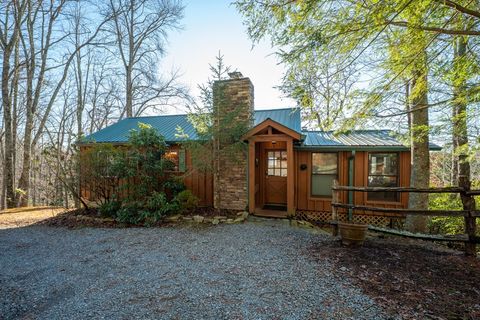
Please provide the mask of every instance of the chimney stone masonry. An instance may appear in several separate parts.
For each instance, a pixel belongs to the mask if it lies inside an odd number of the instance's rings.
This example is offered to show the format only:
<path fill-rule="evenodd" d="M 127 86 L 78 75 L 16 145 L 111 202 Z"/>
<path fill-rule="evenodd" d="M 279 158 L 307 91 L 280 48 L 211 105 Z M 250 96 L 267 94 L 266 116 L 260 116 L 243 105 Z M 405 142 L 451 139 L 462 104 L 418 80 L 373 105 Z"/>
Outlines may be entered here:
<path fill-rule="evenodd" d="M 215 125 L 217 132 L 215 140 L 214 161 L 215 161 L 214 184 L 214 207 L 218 209 L 246 210 L 248 201 L 247 180 L 247 165 L 248 161 L 246 148 L 227 148 L 240 141 L 234 141 L 235 131 L 244 128 L 248 129 L 253 126 L 254 106 L 254 88 L 252 83 L 249 78 L 243 77 L 240 72 L 229 73 L 230 79 L 217 81 L 214 83 L 213 90 L 214 115 Z"/>

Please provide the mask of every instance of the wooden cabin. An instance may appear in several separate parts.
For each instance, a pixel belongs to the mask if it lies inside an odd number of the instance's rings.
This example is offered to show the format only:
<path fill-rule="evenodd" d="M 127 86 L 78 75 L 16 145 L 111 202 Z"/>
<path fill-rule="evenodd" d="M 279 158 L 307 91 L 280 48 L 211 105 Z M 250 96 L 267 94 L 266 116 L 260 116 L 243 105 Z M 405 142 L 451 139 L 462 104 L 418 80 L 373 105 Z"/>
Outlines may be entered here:
<path fill-rule="evenodd" d="M 296 216 L 304 219 L 317 220 L 331 220 L 332 183 L 336 178 L 340 185 L 357 186 L 410 186 L 410 150 L 395 137 L 395 132 L 387 130 L 362 130 L 336 135 L 332 132 L 303 130 L 301 124 L 301 114 L 298 108 L 255 110 L 253 106 L 253 85 L 248 78 L 236 77 L 216 84 L 222 85 L 229 102 L 222 112 L 226 114 L 242 107 L 238 121 L 245 121 L 250 129 L 241 139 L 248 145 L 247 152 L 239 151 L 236 162 L 221 158 L 218 174 L 201 172 L 193 167 L 190 153 L 182 147 L 182 139 L 198 139 L 193 126 L 186 115 L 170 115 L 132 118 L 124 119 L 89 136 L 82 148 L 86 148 L 92 143 L 126 144 L 129 130 L 137 128 L 139 122 L 149 124 L 164 136 L 170 147 L 166 155 L 177 164 L 175 174 L 182 175 L 185 184 L 201 201 L 203 206 L 213 206 L 219 209 L 248 210 L 251 214 L 263 216 L 282 217 Z M 407 208 L 409 196 L 405 193 L 352 193 L 343 192 L 341 201 L 361 205 L 391 208 Z M 355 215 L 361 221 L 379 225 L 391 224 L 391 218 L 403 218 L 393 214 L 389 217 L 380 217 L 371 212 Z M 82 196 L 90 200 L 95 195 L 89 194 L 88 183 L 82 186 Z M 182 128 L 184 135 L 178 135 L 178 127 Z M 345 212 L 341 212 L 340 218 L 345 218 Z M 431 149 L 440 149 L 433 144 Z"/>

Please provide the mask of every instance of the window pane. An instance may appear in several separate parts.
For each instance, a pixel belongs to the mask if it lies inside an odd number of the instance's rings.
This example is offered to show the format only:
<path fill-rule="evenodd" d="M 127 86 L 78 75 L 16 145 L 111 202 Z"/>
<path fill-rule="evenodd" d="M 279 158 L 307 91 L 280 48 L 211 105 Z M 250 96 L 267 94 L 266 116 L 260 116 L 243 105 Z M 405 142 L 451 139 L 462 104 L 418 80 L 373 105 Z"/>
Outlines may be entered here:
<path fill-rule="evenodd" d="M 395 176 L 369 176 L 368 179 L 368 186 L 371 187 L 396 187 L 397 185 L 397 177 Z"/>
<path fill-rule="evenodd" d="M 312 174 L 330 174 L 337 175 L 337 153 L 312 153 Z"/>
<path fill-rule="evenodd" d="M 286 177 L 287 175 L 287 169 L 281 169 L 281 175 L 282 177 Z"/>
<path fill-rule="evenodd" d="M 276 168 L 280 168 L 281 166 L 281 162 L 280 158 L 277 158 L 275 161 L 275 166 Z"/>
<path fill-rule="evenodd" d="M 274 168 L 275 160 L 269 159 L 268 162 L 268 168 Z"/>
<path fill-rule="evenodd" d="M 397 181 L 397 176 L 368 176 L 368 187 L 394 187 L 398 186 Z M 400 195 L 396 192 L 367 192 L 367 200 L 390 201 L 398 201 Z"/>
<path fill-rule="evenodd" d="M 330 196 L 332 195 L 332 191 L 331 189 L 333 184 L 333 180 L 336 179 L 336 175 L 312 175 L 312 185 L 311 187 L 312 191 L 312 195 L 317 196 Z"/>
<path fill-rule="evenodd" d="M 172 151 L 167 151 L 164 156 L 166 160 L 168 160 L 171 164 L 171 166 L 169 168 L 169 170 L 178 171 L 179 169 L 179 158 L 178 151 L 174 150 L 170 150 Z"/>
<path fill-rule="evenodd" d="M 376 153 L 372 154 L 369 154 L 369 175 L 397 175 L 398 161 L 397 163 L 398 155 L 394 153 L 377 154 Z"/>
<path fill-rule="evenodd" d="M 268 171 L 268 175 L 274 175 L 274 169 L 270 169 L 269 167 Z"/>
<path fill-rule="evenodd" d="M 397 192 L 368 192 L 367 195 L 367 199 L 371 201 L 398 201 L 399 197 Z"/>

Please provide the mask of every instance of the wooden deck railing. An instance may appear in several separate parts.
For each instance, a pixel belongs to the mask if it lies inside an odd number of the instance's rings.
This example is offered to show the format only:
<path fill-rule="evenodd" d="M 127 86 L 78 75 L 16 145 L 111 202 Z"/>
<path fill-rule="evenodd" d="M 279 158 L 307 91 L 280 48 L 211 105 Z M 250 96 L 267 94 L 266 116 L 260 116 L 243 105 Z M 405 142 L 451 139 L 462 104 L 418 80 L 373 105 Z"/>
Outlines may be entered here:
<path fill-rule="evenodd" d="M 476 220 L 480 215 L 480 210 L 476 210 L 474 196 L 480 195 L 480 190 L 472 190 L 458 187 L 436 188 L 429 188 L 425 189 L 405 187 L 361 187 L 339 186 L 338 181 L 334 180 L 332 190 L 333 190 L 332 201 L 332 218 L 334 226 L 334 233 L 337 234 L 338 212 L 338 208 L 348 209 L 353 216 L 357 211 L 370 212 L 382 216 L 388 216 L 387 213 L 410 215 L 437 216 L 464 217 L 465 225 L 465 234 L 461 235 L 451 236 L 419 234 L 396 230 L 369 226 L 371 230 L 383 232 L 402 236 L 427 240 L 440 241 L 457 241 L 465 243 L 465 254 L 471 256 L 476 256 L 476 244 L 480 244 L 480 238 L 476 234 Z M 472 200 L 470 201 L 462 201 L 463 205 L 463 210 L 436 210 L 387 208 L 375 207 L 355 204 L 353 199 L 355 192 L 386 192 L 421 193 L 459 193 L 463 199 Z M 352 203 L 341 203 L 341 192 L 353 192 Z"/>

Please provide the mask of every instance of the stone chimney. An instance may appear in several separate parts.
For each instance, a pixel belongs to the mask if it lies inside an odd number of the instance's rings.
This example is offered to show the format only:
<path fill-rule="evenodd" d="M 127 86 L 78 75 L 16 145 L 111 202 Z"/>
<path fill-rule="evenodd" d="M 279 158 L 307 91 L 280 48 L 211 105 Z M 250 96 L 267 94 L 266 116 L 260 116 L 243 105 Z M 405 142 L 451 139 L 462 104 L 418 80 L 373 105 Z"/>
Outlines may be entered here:
<path fill-rule="evenodd" d="M 247 164 L 248 162 L 246 145 L 243 149 L 238 134 L 239 129 L 247 129 L 253 127 L 254 99 L 254 88 L 252 83 L 249 78 L 244 77 L 240 72 L 229 73 L 230 79 L 215 82 L 213 86 L 213 110 L 214 114 L 215 126 L 218 131 L 215 141 L 214 162 L 215 160 L 214 185 L 214 207 L 218 209 L 246 210 L 248 201 L 247 180 Z"/>

